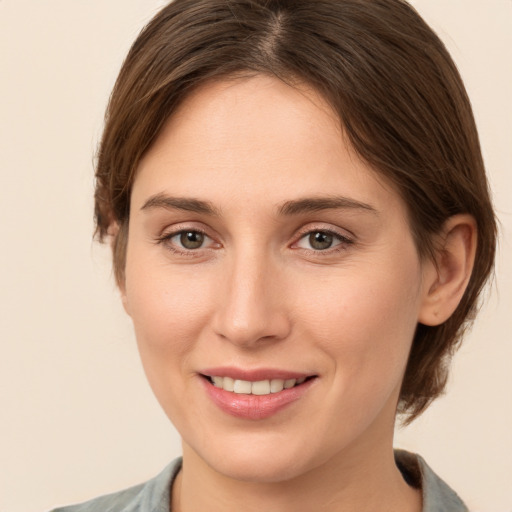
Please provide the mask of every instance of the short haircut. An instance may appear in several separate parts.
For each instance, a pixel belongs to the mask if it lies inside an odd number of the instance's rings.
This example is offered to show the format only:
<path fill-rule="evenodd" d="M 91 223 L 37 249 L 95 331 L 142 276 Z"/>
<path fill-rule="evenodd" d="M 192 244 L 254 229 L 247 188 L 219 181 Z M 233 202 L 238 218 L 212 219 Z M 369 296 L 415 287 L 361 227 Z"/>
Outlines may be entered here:
<path fill-rule="evenodd" d="M 477 224 L 477 245 L 475 265 L 466 291 L 454 314 L 439 326 L 417 326 L 402 386 L 397 410 L 406 424 L 419 415 L 446 387 L 449 360 L 476 311 L 480 293 L 493 268 L 496 240 L 496 224 L 471 105 L 460 76 L 443 43 L 406 1 L 394 0 L 176 0 L 159 12 L 144 28 L 129 51 L 110 98 L 96 167 L 95 217 L 98 237 L 103 241 L 115 224 L 119 227 L 112 239 L 115 276 L 119 285 L 123 283 L 132 185 L 140 160 L 158 136 L 164 124 L 190 92 L 206 82 L 260 74 L 274 76 L 290 85 L 305 84 L 319 92 L 337 114 L 344 132 L 359 156 L 394 187 L 406 204 L 412 235 L 421 258 L 434 258 L 434 235 L 440 233 L 447 218 L 460 213 L 472 214 Z"/>

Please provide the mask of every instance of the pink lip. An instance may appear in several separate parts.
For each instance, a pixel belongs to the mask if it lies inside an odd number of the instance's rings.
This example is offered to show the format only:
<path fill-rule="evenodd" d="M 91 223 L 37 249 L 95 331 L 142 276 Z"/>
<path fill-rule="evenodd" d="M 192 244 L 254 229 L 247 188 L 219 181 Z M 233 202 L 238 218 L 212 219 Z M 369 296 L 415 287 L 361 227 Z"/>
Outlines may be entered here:
<path fill-rule="evenodd" d="M 200 371 L 201 374 L 210 377 L 215 376 L 230 377 L 234 379 L 245 380 L 254 382 L 264 380 L 280 379 L 284 380 L 305 378 L 312 375 L 308 374 L 278 369 L 264 368 L 252 369 L 252 370 L 229 367 L 216 367 L 214 368 L 205 369 Z"/>
<path fill-rule="evenodd" d="M 207 394 L 210 398 L 221 410 L 230 415 L 238 418 L 250 420 L 260 420 L 272 416 L 301 398 L 310 388 L 317 379 L 310 379 L 299 385 L 289 389 L 285 389 L 280 392 L 267 395 L 238 394 L 233 392 L 226 391 L 213 385 L 208 379 L 200 378 Z M 272 371 L 257 372 L 235 371 L 231 372 L 221 371 L 218 368 L 210 375 L 225 376 L 253 381 L 277 378 L 281 379 L 306 377 L 302 373 L 297 377 L 296 374 L 280 371 L 276 373 Z M 249 372 L 251 378 L 246 377 Z M 202 375 L 208 375 L 206 372 Z"/>

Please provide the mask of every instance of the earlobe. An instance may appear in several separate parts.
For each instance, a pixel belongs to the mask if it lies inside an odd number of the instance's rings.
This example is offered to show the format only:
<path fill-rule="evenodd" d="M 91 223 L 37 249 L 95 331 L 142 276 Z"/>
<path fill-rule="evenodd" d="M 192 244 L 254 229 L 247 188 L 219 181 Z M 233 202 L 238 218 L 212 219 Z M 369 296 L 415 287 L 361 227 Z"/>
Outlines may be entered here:
<path fill-rule="evenodd" d="M 110 222 L 107 233 L 114 258 L 114 265 L 116 277 L 116 281 L 119 289 L 123 307 L 126 313 L 131 317 L 129 303 L 126 292 L 126 285 L 125 281 L 124 268 L 126 264 L 126 229 L 123 224 L 123 229 L 117 221 Z M 122 269 L 121 273 L 119 269 L 120 265 Z"/>
<path fill-rule="evenodd" d="M 120 286 L 120 291 L 122 303 L 124 309 L 127 314 L 131 317 L 129 302 L 127 298 L 126 289 L 125 291 L 124 285 L 122 289 Z"/>
<path fill-rule="evenodd" d="M 124 268 L 123 268 L 122 272 L 117 272 L 116 278 L 119 291 L 123 307 L 127 315 L 131 317 L 131 312 L 130 303 L 128 298 Z M 122 264 L 125 265 L 125 261 L 123 261 Z"/>
<path fill-rule="evenodd" d="M 130 306 L 127 293 L 125 276 L 124 275 L 124 270 L 122 274 L 122 275 L 118 277 L 117 282 L 123 307 L 123 308 L 127 314 L 127 315 L 131 317 L 131 313 Z"/>
<path fill-rule="evenodd" d="M 120 229 L 119 224 L 117 221 L 112 221 L 109 225 L 107 230 L 107 234 L 110 245 L 112 250 L 114 249 L 115 243 Z"/>
<path fill-rule="evenodd" d="M 475 219 L 470 214 L 460 214 L 449 218 L 446 222 L 439 238 L 435 252 L 435 261 L 430 261 L 426 263 L 424 275 L 424 296 L 418 321 L 423 324 L 433 326 L 442 324 L 451 316 L 457 307 L 465 291 L 472 273 L 476 251 L 477 229 Z"/>

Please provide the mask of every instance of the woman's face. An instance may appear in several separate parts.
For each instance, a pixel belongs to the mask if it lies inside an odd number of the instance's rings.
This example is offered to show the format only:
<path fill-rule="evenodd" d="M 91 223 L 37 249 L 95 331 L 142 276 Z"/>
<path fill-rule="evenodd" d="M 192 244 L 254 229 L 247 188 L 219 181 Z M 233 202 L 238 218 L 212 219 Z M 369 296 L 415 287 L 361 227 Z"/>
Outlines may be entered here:
<path fill-rule="evenodd" d="M 132 191 L 124 303 L 133 321 L 142 361 L 154 393 L 183 438 L 185 452 L 222 474 L 241 479 L 260 481 L 282 481 L 331 463 L 350 463 L 378 450 L 390 448 L 399 389 L 425 292 L 421 277 L 425 270 L 418 257 L 400 196 L 381 181 L 344 141 L 336 116 L 319 96 L 306 88 L 294 89 L 273 78 L 258 76 L 202 86 L 180 106 L 140 165 Z"/>

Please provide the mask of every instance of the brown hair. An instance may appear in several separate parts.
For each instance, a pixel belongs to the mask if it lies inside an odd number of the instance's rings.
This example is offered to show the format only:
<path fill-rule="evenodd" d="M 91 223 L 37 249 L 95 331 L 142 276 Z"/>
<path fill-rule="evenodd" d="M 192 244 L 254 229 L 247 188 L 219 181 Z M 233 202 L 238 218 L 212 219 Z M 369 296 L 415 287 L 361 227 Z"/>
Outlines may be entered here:
<path fill-rule="evenodd" d="M 113 238 L 114 265 L 117 282 L 123 284 L 131 189 L 140 159 L 152 144 L 166 121 L 192 89 L 205 82 L 242 74 L 268 73 L 292 84 L 298 80 L 318 90 L 338 114 L 345 132 L 358 154 L 397 189 L 407 206 L 411 228 L 420 256 L 430 258 L 433 253 L 433 235 L 440 232 L 446 220 L 456 213 L 469 213 L 476 219 L 478 232 L 476 262 L 465 295 L 452 317 L 440 326 L 418 325 L 401 391 L 398 412 L 406 414 L 406 422 L 412 421 L 443 391 L 447 378 L 447 364 L 466 327 L 473 319 L 479 294 L 493 267 L 496 238 L 496 225 L 471 106 L 459 74 L 444 45 L 410 5 L 401 0 L 175 0 L 161 11 L 143 30 L 133 45 L 123 65 L 111 96 L 97 162 L 95 208 L 98 236 L 103 240 L 115 222 L 120 229 Z"/>

